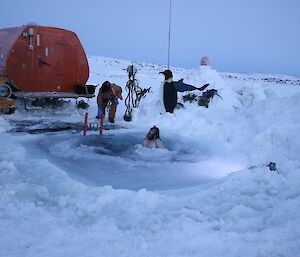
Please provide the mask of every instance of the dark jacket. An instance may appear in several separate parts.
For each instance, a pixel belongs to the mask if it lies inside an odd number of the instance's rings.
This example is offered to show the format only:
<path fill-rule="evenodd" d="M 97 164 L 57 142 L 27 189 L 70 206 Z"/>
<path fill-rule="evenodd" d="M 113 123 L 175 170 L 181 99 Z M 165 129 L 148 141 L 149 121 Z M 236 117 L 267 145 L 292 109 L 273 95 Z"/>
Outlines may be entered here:
<path fill-rule="evenodd" d="M 120 98 L 120 97 L 122 93 L 122 88 L 119 86 L 115 84 L 111 83 L 112 92 L 107 92 L 103 93 L 100 89 L 97 97 L 97 101 L 98 107 L 100 107 L 105 108 L 108 102 L 108 101 L 112 101 L 115 97 Z"/>

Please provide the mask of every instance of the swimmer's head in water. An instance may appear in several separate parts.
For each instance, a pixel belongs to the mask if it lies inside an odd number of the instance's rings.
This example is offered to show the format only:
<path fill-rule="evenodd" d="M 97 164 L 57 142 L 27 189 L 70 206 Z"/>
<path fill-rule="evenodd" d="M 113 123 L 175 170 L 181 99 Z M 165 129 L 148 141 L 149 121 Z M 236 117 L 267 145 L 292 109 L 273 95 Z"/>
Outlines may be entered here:
<path fill-rule="evenodd" d="M 159 130 L 156 126 L 153 126 L 149 131 L 147 134 L 147 139 L 151 140 L 158 139 L 156 138 L 160 139 Z"/>

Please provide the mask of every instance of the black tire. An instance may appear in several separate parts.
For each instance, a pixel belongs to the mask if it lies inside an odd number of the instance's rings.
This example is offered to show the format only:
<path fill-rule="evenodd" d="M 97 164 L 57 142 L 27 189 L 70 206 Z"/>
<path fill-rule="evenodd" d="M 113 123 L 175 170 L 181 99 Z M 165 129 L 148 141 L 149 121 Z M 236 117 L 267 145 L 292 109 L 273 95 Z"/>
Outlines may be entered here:
<path fill-rule="evenodd" d="M 10 98 L 12 94 L 12 90 L 10 86 L 6 84 L 0 84 L 0 99 L 6 99 Z"/>

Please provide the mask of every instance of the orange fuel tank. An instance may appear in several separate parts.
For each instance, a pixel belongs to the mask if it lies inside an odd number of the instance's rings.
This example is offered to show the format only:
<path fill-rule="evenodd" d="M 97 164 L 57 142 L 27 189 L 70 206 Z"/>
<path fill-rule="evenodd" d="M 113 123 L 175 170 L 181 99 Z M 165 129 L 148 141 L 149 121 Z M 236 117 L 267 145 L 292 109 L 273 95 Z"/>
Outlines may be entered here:
<path fill-rule="evenodd" d="M 89 75 L 89 68 L 87 58 L 83 48 L 77 36 L 74 32 L 63 29 L 50 27 L 26 25 L 22 27 L 0 29 L 0 77 L 7 84 L 11 86 L 15 95 L 26 95 L 26 93 L 37 93 L 42 96 L 47 96 L 55 94 L 70 97 L 77 96 L 77 93 L 82 95 L 91 96 L 91 92 L 86 89 L 86 85 Z"/>

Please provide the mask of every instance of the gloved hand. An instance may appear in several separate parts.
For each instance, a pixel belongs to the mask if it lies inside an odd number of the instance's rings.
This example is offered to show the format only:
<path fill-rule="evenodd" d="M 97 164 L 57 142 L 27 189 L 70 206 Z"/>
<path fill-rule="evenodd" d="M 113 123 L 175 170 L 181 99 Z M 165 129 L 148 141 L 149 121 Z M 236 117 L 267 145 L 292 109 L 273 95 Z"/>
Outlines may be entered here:
<path fill-rule="evenodd" d="M 120 104 L 119 103 L 118 98 L 116 97 L 113 99 L 113 103 L 116 105 Z"/>
<path fill-rule="evenodd" d="M 103 109 L 98 107 L 98 110 L 96 118 L 99 119 L 100 119 L 103 114 L 102 110 Z"/>

